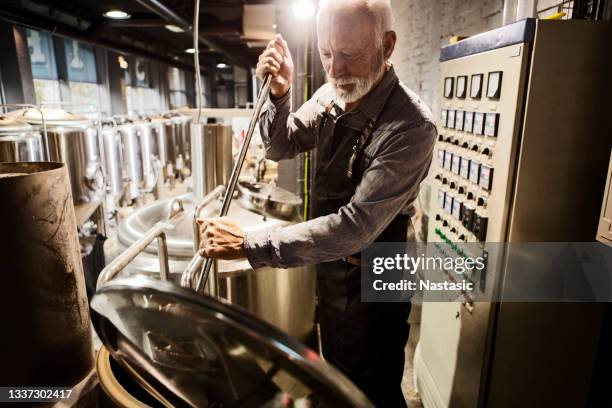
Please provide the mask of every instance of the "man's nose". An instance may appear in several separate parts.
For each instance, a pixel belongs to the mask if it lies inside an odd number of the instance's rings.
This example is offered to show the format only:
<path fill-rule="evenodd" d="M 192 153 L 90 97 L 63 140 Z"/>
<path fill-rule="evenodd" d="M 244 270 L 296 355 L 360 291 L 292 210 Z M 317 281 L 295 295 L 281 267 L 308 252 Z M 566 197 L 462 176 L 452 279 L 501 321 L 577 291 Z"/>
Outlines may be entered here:
<path fill-rule="evenodd" d="M 340 78 L 345 75 L 346 71 L 346 65 L 342 58 L 340 57 L 332 56 L 330 60 L 330 76 L 334 78 Z"/>

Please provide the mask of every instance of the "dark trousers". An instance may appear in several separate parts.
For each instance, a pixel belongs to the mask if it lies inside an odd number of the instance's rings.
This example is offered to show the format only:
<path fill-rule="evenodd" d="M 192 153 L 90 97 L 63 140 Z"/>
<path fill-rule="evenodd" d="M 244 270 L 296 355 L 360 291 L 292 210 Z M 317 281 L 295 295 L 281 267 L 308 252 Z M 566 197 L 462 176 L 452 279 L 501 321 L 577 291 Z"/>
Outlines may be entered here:
<path fill-rule="evenodd" d="M 319 317 L 323 354 L 326 360 L 340 370 L 360 388 L 377 407 L 407 407 L 401 388 L 401 384 L 404 371 L 404 349 L 408 339 L 409 327 L 407 321 L 410 310 L 410 303 L 363 303 L 356 300 L 347 304 L 347 308 L 343 310 L 335 306 L 324 303 L 319 303 Z"/>

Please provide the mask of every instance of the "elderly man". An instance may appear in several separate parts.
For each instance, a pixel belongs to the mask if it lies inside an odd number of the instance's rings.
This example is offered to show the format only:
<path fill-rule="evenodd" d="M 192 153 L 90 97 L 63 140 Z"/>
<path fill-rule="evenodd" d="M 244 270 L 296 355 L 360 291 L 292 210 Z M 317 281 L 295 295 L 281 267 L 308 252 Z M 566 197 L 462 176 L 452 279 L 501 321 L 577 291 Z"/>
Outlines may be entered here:
<path fill-rule="evenodd" d="M 290 89 L 294 66 L 286 43 L 279 34 L 260 56 L 257 71 L 260 78 L 269 73 L 272 77 L 269 100 L 261 118 L 261 131 L 268 158 L 274 160 L 291 158 L 302 152 L 316 149 L 316 165 L 313 192 L 313 220 L 274 230 L 246 234 L 229 219 L 200 220 L 204 224 L 201 251 L 203 255 L 223 259 L 246 257 L 255 269 L 266 265 L 283 268 L 316 263 L 322 350 L 326 360 L 348 375 L 378 406 L 388 407 L 406 406 L 400 386 L 404 368 L 404 349 L 408 336 L 409 303 L 365 303 L 360 300 L 360 252 L 373 242 L 404 242 L 412 237 L 411 217 L 414 213 L 413 204 L 430 165 L 436 130 L 431 113 L 419 97 L 400 83 L 389 60 L 395 47 L 396 35 L 391 29 L 391 10 L 388 0 L 323 0 L 320 5 L 317 28 L 319 54 L 329 80 L 294 114 L 290 114 Z"/>

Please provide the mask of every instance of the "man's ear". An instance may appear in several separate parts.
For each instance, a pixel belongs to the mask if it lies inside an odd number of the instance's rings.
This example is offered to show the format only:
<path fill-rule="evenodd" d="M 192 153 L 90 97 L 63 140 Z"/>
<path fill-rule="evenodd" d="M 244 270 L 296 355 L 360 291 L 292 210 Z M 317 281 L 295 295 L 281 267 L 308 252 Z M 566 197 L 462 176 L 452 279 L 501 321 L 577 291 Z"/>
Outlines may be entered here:
<path fill-rule="evenodd" d="M 389 59 L 391 56 L 394 50 L 397 39 L 397 36 L 395 31 L 388 31 L 385 35 L 383 39 L 383 46 L 385 59 Z"/>

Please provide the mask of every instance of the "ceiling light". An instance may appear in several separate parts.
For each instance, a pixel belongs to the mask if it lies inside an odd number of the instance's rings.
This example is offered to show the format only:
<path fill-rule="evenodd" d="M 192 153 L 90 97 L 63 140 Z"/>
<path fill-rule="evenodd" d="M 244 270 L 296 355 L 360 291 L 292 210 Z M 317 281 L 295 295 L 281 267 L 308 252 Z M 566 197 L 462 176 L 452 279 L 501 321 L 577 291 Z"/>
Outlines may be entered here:
<path fill-rule="evenodd" d="M 181 33 L 185 32 L 185 30 L 178 26 L 170 24 L 166 25 L 165 24 L 165 28 L 170 31 L 176 33 Z"/>
<path fill-rule="evenodd" d="M 192 54 L 193 54 L 195 53 L 195 49 L 193 48 L 189 48 L 185 50 L 185 53 Z"/>
<path fill-rule="evenodd" d="M 121 55 L 118 57 L 118 61 L 120 68 L 125 69 L 126 69 L 130 66 L 129 65 L 126 59 Z"/>
<path fill-rule="evenodd" d="M 294 2 L 293 7 L 293 13 L 296 18 L 304 20 L 309 18 L 313 16 L 315 12 L 315 7 L 313 2 L 309 0 L 299 0 Z"/>
<path fill-rule="evenodd" d="M 228 68 L 229 66 L 227 64 L 223 63 L 219 63 L 215 66 L 220 69 Z"/>
<path fill-rule="evenodd" d="M 110 10 L 102 14 L 104 17 L 112 19 L 128 19 L 132 16 L 126 12 L 121 10 Z"/>

